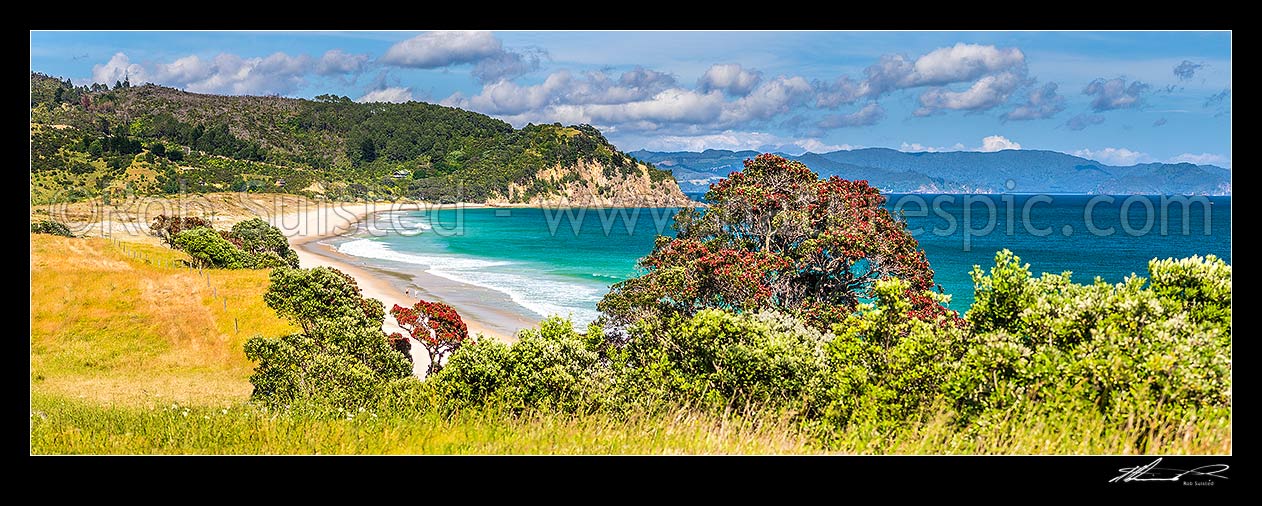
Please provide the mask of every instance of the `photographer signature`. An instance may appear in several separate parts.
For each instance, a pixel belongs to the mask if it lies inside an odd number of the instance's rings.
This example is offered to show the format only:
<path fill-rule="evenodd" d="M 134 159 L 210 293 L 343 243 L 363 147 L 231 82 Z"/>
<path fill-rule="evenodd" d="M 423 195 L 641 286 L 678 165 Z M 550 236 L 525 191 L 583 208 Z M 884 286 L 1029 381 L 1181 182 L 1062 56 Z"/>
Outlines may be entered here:
<path fill-rule="evenodd" d="M 1144 466 L 1131 467 L 1118 469 L 1122 474 L 1110 480 L 1109 483 L 1140 481 L 1179 481 L 1185 476 L 1192 475 L 1192 477 L 1209 477 L 1227 479 L 1227 477 L 1220 474 L 1230 468 L 1225 464 L 1210 464 L 1187 470 L 1156 467 L 1163 459 L 1159 458 L 1151 463 Z"/>

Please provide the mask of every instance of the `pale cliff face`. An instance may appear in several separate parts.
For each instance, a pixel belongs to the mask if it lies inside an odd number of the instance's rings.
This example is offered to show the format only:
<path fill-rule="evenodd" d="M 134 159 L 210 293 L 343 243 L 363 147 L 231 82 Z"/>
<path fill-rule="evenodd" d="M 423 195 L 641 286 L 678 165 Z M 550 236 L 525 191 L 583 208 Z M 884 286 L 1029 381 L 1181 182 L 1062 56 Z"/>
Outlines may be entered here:
<path fill-rule="evenodd" d="M 510 183 L 507 196 L 498 196 L 487 199 L 487 204 L 558 205 L 604 207 L 673 207 L 694 206 L 698 204 L 684 195 L 672 177 L 666 177 L 654 182 L 649 174 L 648 166 L 641 164 L 630 175 L 611 170 L 607 173 L 604 166 L 600 163 L 580 159 L 577 164 L 565 167 L 558 165 L 543 169 L 536 173 L 535 180 L 528 184 Z M 547 190 L 537 192 L 528 199 L 524 197 L 534 185 L 534 189 L 545 185 Z"/>

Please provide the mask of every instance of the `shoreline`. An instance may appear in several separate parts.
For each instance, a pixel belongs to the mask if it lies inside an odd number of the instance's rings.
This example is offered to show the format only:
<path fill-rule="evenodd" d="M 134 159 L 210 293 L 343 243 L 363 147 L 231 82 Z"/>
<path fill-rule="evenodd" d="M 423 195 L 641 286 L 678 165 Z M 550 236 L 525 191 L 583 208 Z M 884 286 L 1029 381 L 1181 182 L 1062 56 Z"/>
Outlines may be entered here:
<path fill-rule="evenodd" d="M 412 281 L 399 278 L 406 275 L 364 265 L 353 257 L 339 252 L 325 240 L 349 236 L 358 231 L 367 217 L 382 212 L 409 210 L 416 205 L 391 203 L 382 205 L 370 203 L 366 204 L 336 204 L 316 206 L 299 211 L 286 212 L 282 207 L 276 214 L 262 218 L 281 230 L 298 256 L 303 268 L 323 266 L 335 268 L 349 275 L 355 279 L 364 296 L 380 300 L 387 310 L 381 329 L 388 334 L 395 332 L 408 335 L 388 312 L 393 305 L 411 306 L 418 298 L 408 294 L 398 285 Z M 511 334 L 487 325 L 453 303 L 471 334 L 508 342 L 514 340 Z M 408 336 L 412 344 L 413 374 L 422 378 L 429 364 L 428 355 L 418 341 Z M 426 295 L 450 304 L 444 294 L 424 289 Z M 474 208 L 487 207 L 483 205 L 470 205 L 461 207 Z"/>

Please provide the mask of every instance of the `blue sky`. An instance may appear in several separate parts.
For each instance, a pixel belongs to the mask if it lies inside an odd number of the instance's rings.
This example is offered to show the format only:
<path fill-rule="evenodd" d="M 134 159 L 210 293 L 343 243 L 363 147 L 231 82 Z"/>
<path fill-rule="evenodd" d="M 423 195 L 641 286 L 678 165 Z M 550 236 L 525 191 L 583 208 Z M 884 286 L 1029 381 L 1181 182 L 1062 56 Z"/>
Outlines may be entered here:
<path fill-rule="evenodd" d="M 310 97 L 328 92 L 362 101 L 422 100 L 476 110 L 522 126 L 529 122 L 591 123 L 623 150 L 759 149 L 794 153 L 883 146 L 906 151 L 1028 149 L 1056 150 L 1119 165 L 1156 161 L 1182 161 L 1231 166 L 1231 32 L 674 32 L 670 31 L 334 32 L 31 32 L 31 70 L 84 82 L 113 82 L 127 74 L 133 83 L 153 82 L 195 92 Z"/>

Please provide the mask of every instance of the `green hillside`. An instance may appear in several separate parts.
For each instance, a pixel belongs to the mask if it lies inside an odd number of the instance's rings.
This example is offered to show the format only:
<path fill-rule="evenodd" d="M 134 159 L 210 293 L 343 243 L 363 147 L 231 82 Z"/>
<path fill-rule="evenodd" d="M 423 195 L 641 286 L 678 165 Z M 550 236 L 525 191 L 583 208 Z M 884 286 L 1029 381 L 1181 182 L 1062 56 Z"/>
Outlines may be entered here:
<path fill-rule="evenodd" d="M 618 200 L 629 187 L 673 201 L 684 198 L 668 173 L 621 153 L 592 126 L 530 125 L 520 129 L 486 115 L 427 103 L 356 103 L 345 97 L 322 95 L 313 100 L 276 97 L 202 95 L 154 85 L 75 86 L 69 81 L 31 72 L 31 196 L 34 203 L 116 196 L 130 191 L 144 196 L 186 192 L 253 191 L 281 192 L 340 199 L 412 198 L 431 201 L 530 201 L 536 197 L 570 197 L 574 182 L 589 184 L 593 196 Z M 574 166 L 599 167 L 602 183 L 577 180 L 590 177 L 591 171 L 573 171 Z M 558 167 L 565 176 L 536 180 L 538 171 Z M 644 184 L 609 184 L 631 178 Z"/>

